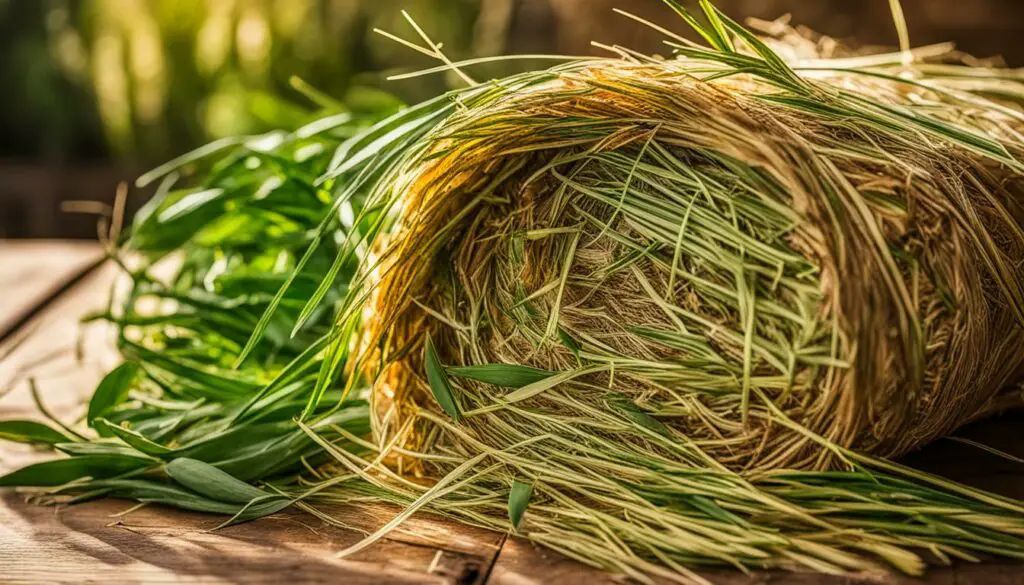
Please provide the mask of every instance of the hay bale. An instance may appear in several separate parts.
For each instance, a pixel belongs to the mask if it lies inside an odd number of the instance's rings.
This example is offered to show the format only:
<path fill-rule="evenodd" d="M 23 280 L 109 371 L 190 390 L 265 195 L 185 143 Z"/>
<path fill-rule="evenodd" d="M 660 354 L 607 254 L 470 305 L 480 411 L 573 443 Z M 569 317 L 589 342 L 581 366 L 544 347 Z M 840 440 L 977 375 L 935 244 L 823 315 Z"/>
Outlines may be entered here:
<path fill-rule="evenodd" d="M 950 542 L 858 520 L 860 496 L 886 508 L 899 499 L 903 481 L 861 491 L 871 476 L 853 464 L 873 465 L 966 495 L 955 504 L 978 513 L 980 525 L 993 528 L 1002 509 L 1020 524 L 1020 506 L 897 469 L 880 459 L 901 455 L 988 413 L 1018 405 L 1024 360 L 1024 147 L 1020 94 L 995 70 L 943 64 L 901 65 L 899 56 L 789 63 L 733 22 L 708 12 L 732 37 L 704 29 L 715 50 L 678 43 L 680 59 L 660 60 L 622 51 L 622 59 L 580 62 L 482 85 L 457 96 L 457 108 L 412 149 L 377 198 L 399 210 L 397 227 L 380 253 L 367 361 L 380 366 L 374 393 L 377 438 L 401 471 L 447 478 L 475 456 L 495 462 L 464 481 L 462 497 L 484 501 L 477 509 L 442 499 L 437 510 L 478 523 L 503 526 L 493 499 L 519 477 L 544 486 L 528 536 L 563 552 L 619 571 L 693 578 L 682 566 L 705 561 L 750 566 L 808 566 L 816 570 L 874 569 L 879 559 L 910 573 L 921 571 L 921 559 L 903 549 L 934 545 L 955 556 Z M 786 543 L 763 541 L 749 550 L 740 545 L 770 533 Z M 730 518 L 746 528 L 718 538 Z M 922 498 L 890 513 L 900 517 L 929 499 Z M 827 508 L 827 527 L 810 517 Z M 786 490 L 804 487 L 806 500 Z M 1019 525 L 995 530 L 1018 535 Z"/>
<path fill-rule="evenodd" d="M 890 132 L 859 120 L 818 115 L 760 99 L 775 87 L 746 80 L 708 84 L 686 75 L 686 64 L 660 65 L 604 64 L 561 75 L 555 81 L 454 116 L 438 130 L 441 137 L 475 130 L 471 139 L 439 138 L 436 148 L 444 154 L 427 161 L 408 182 L 402 230 L 393 239 L 395 264 L 404 268 L 383 284 L 378 313 L 412 338 L 395 337 L 395 348 L 422 342 L 432 329 L 445 365 L 512 363 L 563 373 L 580 367 L 564 336 L 579 342 L 587 364 L 613 364 L 608 369 L 576 379 L 627 396 L 694 440 L 708 442 L 708 451 L 734 467 L 824 469 L 829 463 L 805 436 L 776 424 L 767 399 L 789 417 L 839 445 L 885 456 L 900 455 L 1018 399 L 1009 387 L 1022 373 L 1021 283 L 1024 246 L 1019 218 L 1023 190 L 1018 171 L 921 132 Z M 854 89 L 902 105 L 910 98 L 895 82 Z M 503 393 L 470 381 L 477 393 L 464 408 L 479 408 L 500 399 Z M 398 366 L 422 373 L 418 346 Z M 433 240 L 435 257 L 424 263 L 423 242 Z M 419 405 L 428 387 L 412 384 Z M 829 83 L 855 83 L 861 79 L 839 76 Z"/>

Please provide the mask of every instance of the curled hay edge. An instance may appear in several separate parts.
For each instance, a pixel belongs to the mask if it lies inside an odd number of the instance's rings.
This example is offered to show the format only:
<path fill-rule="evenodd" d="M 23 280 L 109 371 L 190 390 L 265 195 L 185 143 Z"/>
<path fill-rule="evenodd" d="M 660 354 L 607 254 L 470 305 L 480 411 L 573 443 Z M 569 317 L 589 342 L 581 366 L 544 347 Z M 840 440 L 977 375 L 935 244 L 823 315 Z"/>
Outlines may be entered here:
<path fill-rule="evenodd" d="M 1009 388 L 1024 372 L 1022 315 L 1024 186 L 1020 172 L 924 134 L 898 136 L 855 121 L 813 115 L 757 98 L 772 88 L 752 81 L 704 83 L 669 65 L 600 65 L 565 74 L 537 89 L 506 95 L 501 104 L 457 114 L 438 131 L 438 157 L 424 163 L 408 181 L 402 227 L 392 241 L 391 267 L 380 286 L 378 317 L 395 328 L 389 343 L 405 353 L 387 386 L 409 392 L 396 400 L 431 405 L 421 363 L 423 330 L 433 331 L 446 365 L 522 363 L 551 371 L 574 370 L 578 361 L 560 336 L 545 329 L 556 306 L 560 331 L 580 340 L 596 361 L 622 360 L 610 389 L 648 405 L 673 404 L 680 414 L 662 419 L 688 436 L 709 441 L 709 450 L 738 467 L 826 468 L 829 464 L 802 434 L 777 424 L 765 398 L 789 417 L 837 444 L 885 456 L 898 456 L 1019 399 Z M 859 91 L 898 103 L 901 87 L 871 82 Z M 741 404 L 745 384 L 754 393 L 746 425 Z M 750 360 L 745 360 L 746 323 L 754 323 Z M 585 376 L 592 385 L 610 385 L 612 373 Z M 707 379 L 689 380 L 676 370 L 707 370 Z M 690 337 L 706 340 L 699 348 L 682 345 Z M 569 271 L 563 287 L 559 276 L 568 261 Z M 863 81 L 840 76 L 830 83 Z M 501 399 L 481 388 L 484 400 Z"/>
<path fill-rule="evenodd" d="M 850 452 L 888 458 L 908 452 L 972 420 L 1019 404 L 1024 362 L 1024 167 L 1020 105 L 982 97 L 988 80 L 978 77 L 974 93 L 921 65 L 907 78 L 819 68 L 799 75 L 766 57 L 738 64 L 701 54 L 692 60 L 628 59 L 573 63 L 546 73 L 494 82 L 466 96 L 394 176 L 386 193 L 400 211 L 399 225 L 381 252 L 369 346 L 379 349 L 367 362 L 384 364 L 373 392 L 374 429 L 379 444 L 403 447 L 392 459 L 399 470 L 438 478 L 478 453 L 508 454 L 498 462 L 517 474 L 544 482 L 544 464 L 559 465 L 581 478 L 600 473 L 662 480 L 642 458 L 649 454 L 689 469 L 738 474 L 745 479 L 771 478 L 779 470 L 851 469 Z M 431 336 L 448 371 L 460 420 L 451 422 L 432 396 L 423 368 L 424 341 Z M 858 562 L 802 549 L 831 563 L 824 567 L 804 559 L 746 559 L 742 565 L 863 568 Z M 841 545 L 866 550 L 911 573 L 921 570 L 916 561 L 900 560 L 849 535 Z M 534 538 L 585 561 L 588 553 L 558 545 L 556 520 Z M 554 491 L 547 495 L 552 518 L 575 509 Z M 626 505 L 588 493 L 587 507 L 615 510 Z M 631 555 L 598 564 L 629 573 Z M 532 448 L 539 440 L 556 444 L 543 462 Z M 600 450 L 629 452 L 609 464 Z"/>

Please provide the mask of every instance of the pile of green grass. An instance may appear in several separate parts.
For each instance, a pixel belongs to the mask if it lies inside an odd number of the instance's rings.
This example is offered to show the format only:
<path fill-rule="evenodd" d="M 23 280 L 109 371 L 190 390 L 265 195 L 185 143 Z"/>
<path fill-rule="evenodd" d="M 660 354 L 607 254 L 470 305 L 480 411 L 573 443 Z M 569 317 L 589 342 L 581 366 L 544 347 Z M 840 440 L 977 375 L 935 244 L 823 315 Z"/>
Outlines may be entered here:
<path fill-rule="evenodd" d="M 89 440 L 71 430 L 8 420 L 3 435 L 50 444 L 71 457 L 31 466 L 0 479 L 0 484 L 44 487 L 44 497 L 75 500 L 109 494 L 252 519 L 293 504 L 334 523 L 320 505 L 372 498 L 406 505 L 401 514 L 348 553 L 368 545 L 419 509 L 518 534 L 579 560 L 636 579 L 702 583 L 699 567 L 806 569 L 829 573 L 896 571 L 920 575 L 927 559 L 945 563 L 992 554 L 1024 559 L 1024 504 L 902 467 L 886 459 L 950 432 L 965 421 L 1018 402 L 1024 333 L 1024 92 L 1016 72 L 896 55 L 786 61 L 770 46 L 702 0 L 701 19 L 671 3 L 707 44 L 697 45 L 652 24 L 677 54 L 666 60 L 611 46 L 614 58 L 577 60 L 480 84 L 445 57 L 431 40 L 406 44 L 444 61 L 435 71 L 457 71 L 468 87 L 386 116 L 349 113 L 315 95 L 330 111 L 300 130 L 214 145 L 226 157 L 199 173 L 198 186 L 176 192 L 169 181 L 137 221 L 125 249 L 143 253 L 146 264 L 130 270 L 133 291 L 103 316 L 117 324 L 127 363 L 107 376 L 89 407 Z M 185 259 L 172 282 L 158 282 L 149 266 L 170 254 Z"/>
<path fill-rule="evenodd" d="M 112 322 L 118 331 L 118 348 L 126 361 L 103 379 L 90 402 L 79 432 L 55 419 L 53 427 L 29 421 L 0 421 L 0 437 L 43 445 L 70 456 L 32 465 L 1 478 L 0 485 L 44 487 L 37 494 L 46 501 L 76 501 L 108 495 L 251 518 L 281 509 L 293 501 L 244 482 L 279 480 L 291 484 L 296 474 L 325 462 L 323 450 L 292 422 L 300 414 L 319 417 L 315 427 L 337 439 L 332 426 L 360 436 L 369 432 L 366 401 L 350 400 L 341 405 L 341 389 L 328 390 L 311 403 L 311 387 L 321 378 L 337 379 L 339 363 L 322 350 L 346 332 L 333 331 L 333 304 L 343 298 L 363 252 L 346 245 L 346 239 L 364 228 L 356 221 L 366 193 L 357 189 L 340 199 L 337 181 L 320 181 L 340 146 L 399 108 L 390 97 L 346 106 L 298 85 L 318 107 L 307 115 L 309 123 L 299 128 L 218 141 L 168 163 L 138 179 L 141 186 L 160 181 L 156 196 L 137 214 L 127 239 L 109 255 L 123 269 L 130 288 L 113 296 L 108 310 L 84 318 Z M 317 298 L 318 306 L 305 310 L 310 298 Z"/>

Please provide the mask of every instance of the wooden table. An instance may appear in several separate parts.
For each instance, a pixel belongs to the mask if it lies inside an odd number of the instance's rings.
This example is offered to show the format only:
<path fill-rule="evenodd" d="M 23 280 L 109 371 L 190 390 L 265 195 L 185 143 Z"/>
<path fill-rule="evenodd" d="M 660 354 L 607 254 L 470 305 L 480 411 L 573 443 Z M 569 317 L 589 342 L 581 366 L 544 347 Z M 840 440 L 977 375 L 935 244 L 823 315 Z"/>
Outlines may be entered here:
<path fill-rule="evenodd" d="M 385 539 L 345 560 L 333 555 L 392 518 L 398 508 L 380 505 L 330 509 L 354 528 L 350 531 L 331 527 L 308 515 L 294 511 L 209 533 L 223 518 L 153 506 L 133 510 L 130 502 L 109 499 L 66 508 L 40 507 L 25 503 L 22 495 L 10 491 L 0 494 L 0 583 L 389 583 L 533 585 L 543 583 L 602 585 L 620 582 L 610 576 L 507 535 L 462 526 L 420 513 Z M 117 276 L 113 266 L 98 264 L 102 254 L 96 245 L 66 242 L 0 243 L 0 418 L 37 418 L 25 381 L 30 375 L 37 380 L 49 409 L 73 421 L 102 374 L 117 363 L 109 329 L 99 326 L 81 327 L 77 321 L 84 313 L 102 307 Z M 910 464 L 986 489 L 1024 499 L 1024 467 L 959 443 L 941 441 L 906 459 Z M 924 582 L 895 576 L 885 583 L 904 584 L 925 582 L 938 585 L 1024 585 L 1024 565 L 998 562 L 933 569 Z M 1016 440 L 1024 415 L 1015 413 L 965 428 L 960 434 L 1024 457 L 1024 441 Z M 779 573 L 746 576 L 730 572 L 709 572 L 711 582 L 731 585 L 762 583 L 802 585 L 856 583 L 858 579 Z M 0 473 L 45 455 L 20 445 L 0 444 Z"/>

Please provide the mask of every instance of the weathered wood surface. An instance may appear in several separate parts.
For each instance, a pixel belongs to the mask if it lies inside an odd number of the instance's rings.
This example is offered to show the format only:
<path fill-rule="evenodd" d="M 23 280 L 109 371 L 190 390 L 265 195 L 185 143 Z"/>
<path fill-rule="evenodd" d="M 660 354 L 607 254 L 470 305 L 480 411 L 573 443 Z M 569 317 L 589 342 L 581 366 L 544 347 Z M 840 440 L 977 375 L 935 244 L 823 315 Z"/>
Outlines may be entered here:
<path fill-rule="evenodd" d="M 418 514 L 385 539 L 346 559 L 333 556 L 389 520 L 399 510 L 390 506 L 364 505 L 327 510 L 353 528 L 342 530 L 296 510 L 210 533 L 222 518 L 153 506 L 132 510 L 132 502 L 109 499 L 67 508 L 40 507 L 26 503 L 22 495 L 8 491 L 0 495 L 0 583 L 427 583 L 519 585 L 610 585 L 621 580 L 521 540 Z M 26 271 L 25 266 L 68 266 L 77 258 L 88 258 L 82 246 L 68 246 L 68 259 L 60 259 L 66 248 L 52 244 L 36 248 L 41 256 L 34 261 L 0 243 L 0 323 L 32 315 L 17 331 L 0 334 L 0 419 L 37 417 L 26 382 L 34 376 L 48 407 L 66 420 L 74 420 L 83 411 L 83 402 L 104 372 L 117 363 L 110 330 L 102 326 L 81 327 L 80 316 L 103 307 L 117 272 L 110 266 L 95 268 L 68 288 L 69 272 L 43 269 Z M 1024 499 L 1024 466 L 952 441 L 941 441 L 906 459 L 908 463 L 998 493 Z M 1024 566 L 999 562 L 934 569 L 924 581 L 890 576 L 883 582 L 894 585 L 1024 585 Z M 1024 413 L 1012 413 L 965 428 L 960 434 L 1024 458 L 1024 442 L 1018 439 Z M 771 573 L 746 576 L 733 572 L 708 572 L 708 579 L 717 584 L 837 585 L 864 581 L 808 574 Z M 26 447 L 1 444 L 0 473 L 42 456 Z M 32 305 L 6 303 L 12 291 L 34 291 Z M 43 282 L 17 282 L 7 275 L 17 265 L 24 279 Z M 20 255 L 16 263 L 3 260 Z M 90 264 L 79 263 L 79 273 Z"/>
<path fill-rule="evenodd" d="M 208 531 L 224 519 L 152 506 L 117 516 L 133 506 L 129 501 L 104 500 L 67 508 L 40 507 L 26 503 L 23 496 L 7 491 L 0 498 L 0 583 L 94 582 L 274 583 L 482 583 L 504 540 L 502 535 L 428 517 L 414 518 L 384 540 L 342 561 L 332 555 L 356 542 L 397 514 L 398 508 L 378 506 L 331 510 L 354 530 L 339 530 L 303 513 L 291 512 L 213 533 Z M 104 373 L 117 363 L 111 329 L 102 325 L 83 327 L 79 322 L 83 315 L 103 308 L 118 273 L 112 265 L 98 267 L 52 299 L 39 294 L 36 301 L 44 307 L 23 325 L 27 335 L 11 332 L 0 344 L 0 418 L 38 418 L 27 381 L 34 378 L 48 409 L 66 421 L 80 417 L 86 400 Z M 27 446 L 0 444 L 0 473 L 44 457 Z M 53 266 L 60 259 L 39 257 L 35 264 Z M 54 272 L 31 271 L 32 278 L 53 278 Z M 50 247 L 40 251 L 45 255 L 60 255 L 61 250 Z M 0 315 L 5 315 L 11 307 L 0 303 Z M 19 266 L 34 264 L 25 257 Z M 0 263 L 0 276 L 7 268 Z"/>
<path fill-rule="evenodd" d="M 147 507 L 118 517 L 133 504 L 119 500 L 104 500 L 62 509 L 25 504 L 17 494 L 6 494 L 0 501 L 0 582 L 147 583 L 317 583 L 469 584 L 482 582 L 484 571 L 498 550 L 499 538 L 487 532 L 461 529 L 453 535 L 442 524 L 416 519 L 391 537 L 345 559 L 337 559 L 332 555 L 365 536 L 360 531 L 335 529 L 299 512 L 287 512 L 255 522 L 209 533 L 222 519 L 158 507 Z M 378 508 L 355 514 L 341 508 L 332 513 L 364 519 L 354 523 L 372 529 L 398 509 Z"/>
<path fill-rule="evenodd" d="M 99 244 L 88 242 L 68 242 L 43 240 L 39 241 L 0 241 L 0 308 L 0 338 L 8 334 L 22 322 L 34 309 L 64 286 L 96 264 L 103 257 Z"/>

